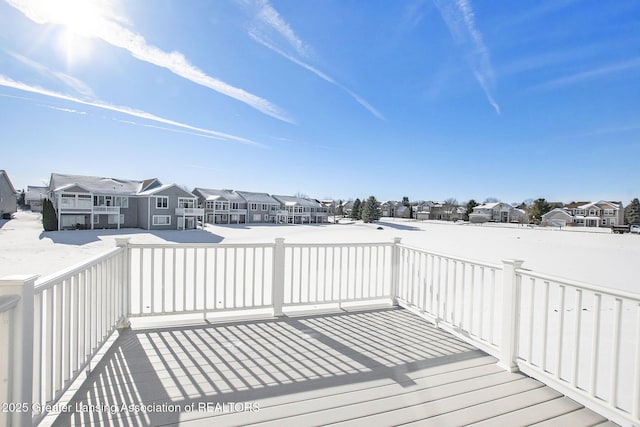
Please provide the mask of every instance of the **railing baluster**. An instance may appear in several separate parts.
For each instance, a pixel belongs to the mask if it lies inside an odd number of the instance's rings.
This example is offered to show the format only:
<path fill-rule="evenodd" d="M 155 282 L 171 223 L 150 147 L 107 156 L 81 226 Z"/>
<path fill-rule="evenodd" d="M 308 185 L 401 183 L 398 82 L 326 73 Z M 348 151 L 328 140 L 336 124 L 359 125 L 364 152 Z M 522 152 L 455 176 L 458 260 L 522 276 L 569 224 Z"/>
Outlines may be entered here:
<path fill-rule="evenodd" d="M 640 419 L 640 303 L 636 303 L 635 307 L 636 311 L 635 340 L 636 344 L 635 353 L 633 384 L 632 405 L 631 413 L 634 419 Z"/>
<path fill-rule="evenodd" d="M 166 249 L 164 246 L 162 249 L 162 253 L 161 257 L 162 261 L 162 267 L 161 272 L 162 270 L 161 283 L 161 299 L 162 297 L 161 306 L 161 312 L 166 314 L 166 256 Z M 206 297 L 205 300 L 206 302 Z"/>
<path fill-rule="evenodd" d="M 590 388 L 589 392 L 591 396 L 596 396 L 597 390 L 597 374 L 599 354 L 600 317 L 601 303 L 601 294 L 595 292 L 594 297 L 593 329 L 592 349 L 591 354 L 590 384 Z"/>
<path fill-rule="evenodd" d="M 572 385 L 574 388 L 577 387 L 578 381 L 580 346 L 582 303 L 582 289 L 576 289 L 575 320 L 575 332 L 573 349 L 574 351 L 573 355 L 572 372 Z"/>
<path fill-rule="evenodd" d="M 527 360 L 529 363 L 533 363 L 533 338 L 534 324 L 535 302 L 535 290 L 536 278 L 530 278 L 530 299 L 529 297 L 530 305 L 529 321 L 528 350 L 528 355 Z"/>
<path fill-rule="evenodd" d="M 466 278 L 466 263 L 462 261 L 461 266 L 461 305 L 460 316 L 458 326 L 464 329 L 464 325 L 466 306 L 467 306 L 465 298 Z"/>
<path fill-rule="evenodd" d="M 558 336 L 556 346 L 556 365 L 555 374 L 557 378 L 561 378 L 562 363 L 563 347 L 564 323 L 565 299 L 565 290 L 566 290 L 564 285 L 559 285 L 560 298 L 558 312 L 559 310 L 558 332 Z"/>
<path fill-rule="evenodd" d="M 620 348 L 620 338 L 622 314 L 622 299 L 616 297 L 615 301 L 613 335 L 613 350 L 611 355 L 612 359 L 611 364 L 611 372 L 610 397 L 609 402 L 612 407 L 617 407 L 618 382 L 619 376 L 618 368 L 619 370 Z"/>
<path fill-rule="evenodd" d="M 543 371 L 546 371 L 547 361 L 548 334 L 548 327 L 549 305 L 549 296 L 550 282 L 544 280 L 544 288 L 543 311 L 543 330 L 542 353 L 542 360 L 541 367 Z"/>
<path fill-rule="evenodd" d="M 490 269 L 491 273 L 491 288 L 489 306 L 489 343 L 494 345 L 494 329 L 495 313 L 496 309 L 495 304 L 495 299 L 496 269 Z"/>
<path fill-rule="evenodd" d="M 152 314 L 156 312 L 155 301 L 155 256 L 156 252 L 155 248 L 150 248 L 150 258 L 151 256 L 150 263 L 150 302 L 149 307 Z"/>

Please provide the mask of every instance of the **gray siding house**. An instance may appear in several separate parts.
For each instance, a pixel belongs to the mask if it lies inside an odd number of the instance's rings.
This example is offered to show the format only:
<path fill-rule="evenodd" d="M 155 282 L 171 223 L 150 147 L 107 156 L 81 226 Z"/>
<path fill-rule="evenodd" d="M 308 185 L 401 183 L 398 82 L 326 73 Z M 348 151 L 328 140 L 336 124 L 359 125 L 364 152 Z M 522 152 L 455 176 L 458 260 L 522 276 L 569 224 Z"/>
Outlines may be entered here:
<path fill-rule="evenodd" d="M 199 207 L 204 208 L 205 212 L 205 222 L 213 224 L 238 224 L 247 222 L 247 201 L 240 195 L 236 192 L 231 190 L 222 190 L 199 188 L 195 188 L 192 193 L 197 197 Z"/>
<path fill-rule="evenodd" d="M 0 218 L 5 214 L 11 214 L 17 212 L 17 193 L 11 182 L 7 173 L 5 170 L 0 170 Z"/>
<path fill-rule="evenodd" d="M 273 198 L 280 202 L 281 206 L 276 218 L 277 223 L 301 224 L 316 223 L 328 223 L 329 209 L 317 200 L 288 196 L 274 195 Z"/>
<path fill-rule="evenodd" d="M 275 223 L 277 219 L 277 214 L 281 207 L 279 202 L 268 194 L 264 193 L 241 191 L 234 191 L 238 194 L 247 202 L 247 223 Z"/>
<path fill-rule="evenodd" d="M 203 210 L 195 209 L 197 199 L 194 195 L 180 188 L 176 184 L 163 185 L 155 178 L 142 181 L 52 173 L 50 181 L 48 196 L 52 201 L 58 217 L 58 229 L 132 228 L 155 229 L 187 229 L 196 227 L 198 217 L 203 215 Z"/>

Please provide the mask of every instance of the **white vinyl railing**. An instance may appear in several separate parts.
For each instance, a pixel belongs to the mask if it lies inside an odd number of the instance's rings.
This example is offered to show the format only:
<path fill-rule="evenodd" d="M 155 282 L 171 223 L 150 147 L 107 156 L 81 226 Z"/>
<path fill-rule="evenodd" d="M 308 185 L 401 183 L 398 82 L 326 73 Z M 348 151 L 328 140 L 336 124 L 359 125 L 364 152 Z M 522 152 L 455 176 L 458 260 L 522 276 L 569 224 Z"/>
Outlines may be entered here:
<path fill-rule="evenodd" d="M 19 402 L 19 396 L 16 395 L 16 391 L 14 385 L 16 377 L 14 373 L 14 358 L 12 353 L 6 350 L 13 349 L 17 344 L 15 331 L 16 325 L 16 308 L 21 298 L 16 295 L 9 295 L 0 297 L 0 334 L 3 344 L 6 342 L 5 352 L 0 359 L 0 403 Z M 12 423 L 12 411 L 8 411 L 13 408 L 8 408 L 0 413 L 0 425 L 7 426 Z"/>
<path fill-rule="evenodd" d="M 130 254 L 130 316 L 144 316 L 193 313 L 204 313 L 216 311 L 265 308 L 272 306 L 273 266 L 274 244 L 217 245 L 219 244 L 144 245 L 130 244 L 129 248 Z"/>
<path fill-rule="evenodd" d="M 517 364 L 522 371 L 539 379 L 578 401 L 589 402 L 594 410 L 620 423 L 631 423 L 637 425 L 640 417 L 640 295 L 591 285 L 537 273 L 520 268 L 515 271 L 520 297 Z"/>
<path fill-rule="evenodd" d="M 502 266 L 445 255 L 403 245 L 399 245 L 398 277 L 399 281 L 396 296 L 399 302 L 421 313 L 435 324 L 463 338 L 490 353 L 498 356 L 501 342 L 502 324 L 499 310 L 503 296 L 502 279 Z"/>
<path fill-rule="evenodd" d="M 37 281 L 37 276 L 10 277 L 0 281 L 0 397 L 29 410 L 10 412 L 3 424 L 22 425 L 38 422 L 46 412 L 42 404 L 54 404 L 116 328 L 128 325 L 128 317 L 220 312 L 235 310 L 268 309 L 277 317 L 291 308 L 379 301 L 394 302 L 413 310 L 447 331 L 497 357 L 499 365 L 510 371 L 522 370 L 619 424 L 640 425 L 640 295 L 603 288 L 533 272 L 522 268 L 523 261 L 503 261 L 502 265 L 480 262 L 414 248 L 400 243 L 330 244 L 293 244 L 277 238 L 274 243 L 254 244 L 130 244 L 126 238 L 117 239 L 117 248 L 84 264 Z"/>

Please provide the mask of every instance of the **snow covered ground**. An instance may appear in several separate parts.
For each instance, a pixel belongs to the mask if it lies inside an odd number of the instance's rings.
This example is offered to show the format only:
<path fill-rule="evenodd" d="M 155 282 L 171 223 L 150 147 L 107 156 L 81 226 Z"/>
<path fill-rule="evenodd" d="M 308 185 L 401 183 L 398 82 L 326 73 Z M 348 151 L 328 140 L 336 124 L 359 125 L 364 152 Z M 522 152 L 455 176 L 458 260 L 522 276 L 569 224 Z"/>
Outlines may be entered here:
<path fill-rule="evenodd" d="M 520 259 L 525 261 L 524 268 L 607 287 L 640 292 L 636 263 L 640 258 L 640 236 L 628 234 L 618 235 L 603 229 L 542 228 L 514 225 L 487 224 L 477 225 L 431 221 L 420 222 L 396 219 L 384 219 L 375 225 L 343 220 L 338 224 L 310 225 L 262 225 L 248 224 L 216 226 L 209 225 L 203 230 L 149 232 L 137 229 L 42 232 L 39 213 L 19 212 L 13 220 L 0 222 L 0 277 L 12 274 L 33 274 L 47 275 L 83 261 L 92 256 L 100 254 L 115 246 L 114 238 L 118 236 L 130 236 L 135 243 L 153 242 L 188 243 L 194 242 L 227 243 L 271 242 L 277 237 L 283 237 L 289 242 L 387 242 L 398 236 L 406 244 L 446 254 L 490 262 L 499 262 L 504 259 Z"/>

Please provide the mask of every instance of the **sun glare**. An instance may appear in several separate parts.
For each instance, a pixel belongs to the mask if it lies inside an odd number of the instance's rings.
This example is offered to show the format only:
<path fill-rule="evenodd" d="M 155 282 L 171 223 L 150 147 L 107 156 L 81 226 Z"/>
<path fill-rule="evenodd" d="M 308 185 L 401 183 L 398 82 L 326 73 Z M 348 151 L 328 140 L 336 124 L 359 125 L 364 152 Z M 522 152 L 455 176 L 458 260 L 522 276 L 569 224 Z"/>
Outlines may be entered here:
<path fill-rule="evenodd" d="M 65 53 L 69 66 L 86 61 L 91 55 L 93 48 L 93 39 L 108 24 L 106 16 L 108 16 L 107 3 L 103 0 L 40 0 L 35 3 L 35 7 L 42 21 L 62 26 L 64 30 L 58 41 L 59 46 Z"/>

